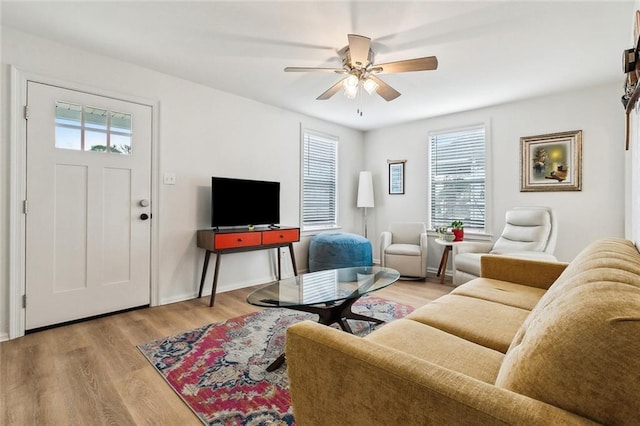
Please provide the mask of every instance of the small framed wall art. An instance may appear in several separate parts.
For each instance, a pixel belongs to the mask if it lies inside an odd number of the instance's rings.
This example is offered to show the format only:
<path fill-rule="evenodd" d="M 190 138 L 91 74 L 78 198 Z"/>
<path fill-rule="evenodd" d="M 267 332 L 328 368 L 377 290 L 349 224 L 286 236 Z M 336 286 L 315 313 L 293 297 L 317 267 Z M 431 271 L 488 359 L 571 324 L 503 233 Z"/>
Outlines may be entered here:
<path fill-rule="evenodd" d="M 524 137 L 520 138 L 521 148 L 521 192 L 554 191 L 581 191 L 582 163 L 582 130 L 577 130 L 543 135 Z"/>
<path fill-rule="evenodd" d="M 404 167 L 406 160 L 387 160 L 389 168 L 389 194 L 405 194 L 404 177 Z"/>

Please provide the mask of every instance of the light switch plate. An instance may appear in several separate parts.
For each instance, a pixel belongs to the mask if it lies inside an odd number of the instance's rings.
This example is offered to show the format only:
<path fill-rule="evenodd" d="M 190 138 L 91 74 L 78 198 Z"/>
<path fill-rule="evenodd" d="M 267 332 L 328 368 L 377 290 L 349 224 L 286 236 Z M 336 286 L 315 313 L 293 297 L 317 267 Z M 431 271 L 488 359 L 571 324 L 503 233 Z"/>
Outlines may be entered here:
<path fill-rule="evenodd" d="M 172 172 L 165 172 L 163 178 L 163 183 L 166 185 L 175 185 L 176 183 L 176 173 Z"/>

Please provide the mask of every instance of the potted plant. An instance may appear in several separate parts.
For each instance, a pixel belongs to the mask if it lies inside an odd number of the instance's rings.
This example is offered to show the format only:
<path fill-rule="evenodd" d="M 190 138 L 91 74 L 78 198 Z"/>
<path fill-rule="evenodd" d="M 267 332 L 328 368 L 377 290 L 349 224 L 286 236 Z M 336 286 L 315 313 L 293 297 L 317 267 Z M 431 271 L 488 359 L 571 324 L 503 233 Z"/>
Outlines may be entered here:
<path fill-rule="evenodd" d="M 440 240 L 447 241 L 452 241 L 455 237 L 452 232 L 451 233 L 448 226 L 439 226 L 434 229 L 434 231 L 438 233 L 438 237 Z"/>
<path fill-rule="evenodd" d="M 448 227 L 446 226 L 438 226 L 440 227 L 436 227 L 435 230 L 439 235 L 440 239 L 444 239 L 443 237 L 446 232 L 448 232 Z"/>
<path fill-rule="evenodd" d="M 455 236 L 454 242 L 455 241 L 462 241 L 464 237 L 464 226 L 463 222 L 458 220 L 454 220 L 451 224 L 452 231 Z"/>

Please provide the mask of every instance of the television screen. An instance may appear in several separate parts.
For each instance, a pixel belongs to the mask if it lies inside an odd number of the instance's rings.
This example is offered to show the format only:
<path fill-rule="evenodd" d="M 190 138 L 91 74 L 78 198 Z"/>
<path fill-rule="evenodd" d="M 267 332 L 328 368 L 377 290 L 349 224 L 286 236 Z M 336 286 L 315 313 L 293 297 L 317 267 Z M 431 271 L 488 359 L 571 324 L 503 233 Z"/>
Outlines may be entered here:
<path fill-rule="evenodd" d="M 229 226 L 270 225 L 278 224 L 280 220 L 280 182 L 275 182 L 217 177 L 212 177 L 212 227 Z"/>

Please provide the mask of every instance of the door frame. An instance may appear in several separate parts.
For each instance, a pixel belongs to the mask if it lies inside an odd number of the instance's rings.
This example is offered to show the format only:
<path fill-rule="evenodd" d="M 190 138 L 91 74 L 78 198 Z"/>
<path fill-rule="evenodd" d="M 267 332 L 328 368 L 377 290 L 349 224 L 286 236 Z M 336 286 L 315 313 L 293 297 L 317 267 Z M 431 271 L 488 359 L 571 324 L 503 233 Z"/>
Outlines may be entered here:
<path fill-rule="evenodd" d="M 26 293 L 26 222 L 23 210 L 23 202 L 26 198 L 26 165 L 27 143 L 26 121 L 24 117 L 24 109 L 27 102 L 27 83 L 31 82 L 45 84 L 62 88 L 149 106 L 152 110 L 151 167 L 151 212 L 152 218 L 150 240 L 150 306 L 159 305 L 159 205 L 159 101 L 118 93 L 112 90 L 101 89 L 74 82 L 64 81 L 23 70 L 10 66 L 10 77 L 9 170 L 9 251 L 8 255 L 9 279 L 9 339 L 25 336 L 26 310 L 23 306 L 23 297 Z"/>

